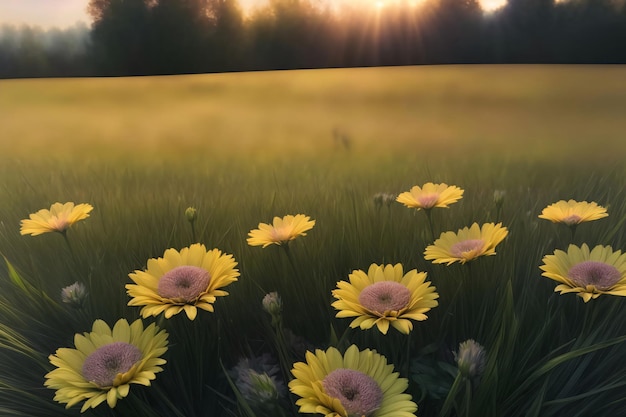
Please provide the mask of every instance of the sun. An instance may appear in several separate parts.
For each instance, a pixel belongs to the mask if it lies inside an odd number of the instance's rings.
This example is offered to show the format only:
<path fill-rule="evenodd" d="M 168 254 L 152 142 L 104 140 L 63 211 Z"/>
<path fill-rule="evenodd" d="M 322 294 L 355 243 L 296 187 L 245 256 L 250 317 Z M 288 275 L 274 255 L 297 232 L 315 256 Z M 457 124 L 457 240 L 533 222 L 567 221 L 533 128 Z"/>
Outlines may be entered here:
<path fill-rule="evenodd" d="M 425 2 L 427 0 L 370 0 L 370 5 L 379 10 L 384 8 L 388 6 L 407 6 L 411 8 L 414 8 Z M 348 3 L 357 4 L 362 4 L 362 2 L 358 0 L 356 1 L 353 0 L 344 2 Z"/>
<path fill-rule="evenodd" d="M 507 0 L 478 0 L 478 2 L 480 6 L 485 13 L 490 13 L 502 8 L 506 6 L 508 2 Z"/>
<path fill-rule="evenodd" d="M 401 6 L 399 7 L 405 6 L 411 8 L 415 8 L 428 0 L 320 0 L 320 4 L 329 5 L 332 9 L 341 10 L 345 7 L 350 8 L 348 9 L 355 8 L 361 10 L 376 10 L 378 11 L 392 7 Z"/>
<path fill-rule="evenodd" d="M 341 8 L 341 6 L 355 7 L 372 9 L 380 11 L 395 6 L 406 6 L 412 8 L 416 8 L 429 0 L 322 0 L 322 3 L 331 4 L 337 8 Z M 477 0 L 480 7 L 486 13 L 490 13 L 500 9 L 506 6 L 509 0 Z"/>

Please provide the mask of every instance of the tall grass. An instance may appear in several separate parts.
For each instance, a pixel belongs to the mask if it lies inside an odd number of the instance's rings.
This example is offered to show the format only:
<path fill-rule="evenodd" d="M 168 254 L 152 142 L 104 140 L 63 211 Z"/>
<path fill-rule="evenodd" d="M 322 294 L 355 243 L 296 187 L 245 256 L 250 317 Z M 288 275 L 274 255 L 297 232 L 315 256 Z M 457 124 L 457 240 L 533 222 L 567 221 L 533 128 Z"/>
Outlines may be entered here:
<path fill-rule="evenodd" d="M 96 416 L 266 416 L 240 396 L 228 371 L 243 357 L 278 353 L 269 317 L 260 304 L 265 293 L 278 291 L 283 301 L 283 326 L 290 343 L 291 363 L 280 363 L 287 378 L 293 361 L 302 361 L 304 350 L 354 344 L 379 350 L 406 379 L 421 416 L 605 416 L 626 414 L 623 370 L 626 308 L 621 297 L 603 296 L 586 304 L 572 294 L 559 296 L 539 268 L 543 256 L 572 243 L 626 250 L 622 121 L 626 100 L 619 89 L 622 67 L 493 67 L 489 66 L 310 71 L 126 79 L 14 81 L 1 83 L 2 147 L 0 174 L 0 253 L 8 260 L 0 275 L 0 414 L 20 416 L 79 415 L 52 400 L 54 392 L 43 387 L 45 373 L 52 368 L 46 357 L 60 347 L 72 347 L 74 334 L 88 331 L 97 317 L 112 325 L 120 317 L 138 319 L 139 309 L 127 306 L 128 273 L 145 268 L 147 260 L 195 243 L 183 211 L 191 205 L 199 210 L 195 228 L 197 241 L 235 256 L 241 276 L 215 304 L 215 313 L 201 312 L 193 323 L 181 314 L 168 320 L 153 318 L 171 334 L 166 366 L 149 388 L 133 384 L 129 396 L 111 410 L 104 404 L 84 414 Z M 331 291 L 355 269 L 367 270 L 371 263 L 402 263 L 405 269 L 425 271 L 440 295 L 439 303 L 407 338 L 392 329 L 388 335 L 348 328 L 349 320 L 334 318 Z M 437 266 L 423 259 L 423 250 L 432 242 L 426 216 L 396 203 L 377 207 L 372 196 L 380 192 L 396 194 L 429 181 L 460 185 L 465 198 L 448 209 L 432 210 L 435 234 L 483 222 L 501 222 L 511 231 L 494 256 L 481 258 L 467 265 Z M 96 207 L 90 217 L 68 230 L 71 251 L 59 234 L 19 236 L 19 221 L 57 201 L 87 202 Z M 291 244 L 292 264 L 280 247 L 248 247 L 247 232 L 279 215 L 305 213 L 317 221 L 314 229 Z M 579 226 L 573 243 L 567 228 L 536 218 L 546 204 L 569 198 L 598 202 L 608 208 L 609 218 Z M 484 375 L 468 401 L 466 390 L 450 391 L 457 373 L 453 355 L 461 341 L 472 338 L 486 347 L 488 361 Z M 88 285 L 89 297 L 84 309 L 73 309 L 60 301 L 60 289 L 78 280 Z M 296 415 L 295 398 L 287 396 L 279 406 L 284 415 Z M 496 190 L 505 191 L 502 208 L 498 211 L 493 196 Z"/>

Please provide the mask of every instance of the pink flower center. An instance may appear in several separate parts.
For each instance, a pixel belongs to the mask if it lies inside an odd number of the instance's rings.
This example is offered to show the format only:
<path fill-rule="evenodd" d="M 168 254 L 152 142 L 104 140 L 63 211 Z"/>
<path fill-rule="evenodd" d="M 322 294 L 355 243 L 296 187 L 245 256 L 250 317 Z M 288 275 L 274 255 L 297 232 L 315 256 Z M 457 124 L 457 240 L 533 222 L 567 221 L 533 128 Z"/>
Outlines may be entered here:
<path fill-rule="evenodd" d="M 59 232 L 62 232 L 68 229 L 70 225 L 67 219 L 65 218 L 52 217 L 49 221 L 53 229 Z"/>
<path fill-rule="evenodd" d="M 607 290 L 615 284 L 621 279 L 622 275 L 618 269 L 611 265 L 602 262 L 594 261 L 585 261 L 572 266 L 569 270 L 567 275 L 572 281 L 581 287 L 585 288 L 589 285 L 593 286 L 600 290 Z"/>
<path fill-rule="evenodd" d="M 334 398 L 338 399 L 346 411 L 348 415 L 365 416 L 371 416 L 374 411 L 380 407 L 383 395 L 381 388 L 375 380 L 369 376 L 359 371 L 344 368 L 340 368 L 333 371 L 326 376 L 322 382 L 323 387 L 326 394 Z"/>
<path fill-rule="evenodd" d="M 440 196 L 439 193 L 432 193 L 430 194 L 424 194 L 418 197 L 417 200 L 421 207 L 425 209 L 429 209 L 433 207 L 438 201 Z"/>
<path fill-rule="evenodd" d="M 579 215 L 575 214 L 571 214 L 563 219 L 562 222 L 568 225 L 579 224 L 582 218 Z"/>
<path fill-rule="evenodd" d="M 201 294 L 207 290 L 211 277 L 208 271 L 202 268 L 194 266 L 178 266 L 164 274 L 159 281 L 158 286 L 158 293 L 161 297 L 170 299 L 176 302 L 190 303 L 196 300 Z"/>
<path fill-rule="evenodd" d="M 292 228 L 288 226 L 283 226 L 281 227 L 272 229 L 271 234 L 272 241 L 277 242 L 285 242 L 289 240 L 292 236 Z"/>
<path fill-rule="evenodd" d="M 456 243 L 451 246 L 451 253 L 454 257 L 464 259 L 472 259 L 479 255 L 482 250 L 485 242 L 481 239 L 469 239 Z"/>
<path fill-rule="evenodd" d="M 118 374 L 122 374 L 128 372 L 136 362 L 142 359 L 142 352 L 135 346 L 131 344 L 122 342 L 115 342 L 103 346 L 97 349 L 86 358 L 83 364 L 82 371 L 83 376 L 86 380 L 94 383 L 101 387 L 109 387 L 113 385 L 114 380 Z"/>
<path fill-rule="evenodd" d="M 359 303 L 368 310 L 381 314 L 390 311 L 398 311 L 404 308 L 408 305 L 411 295 L 410 290 L 400 283 L 392 281 L 381 281 L 370 285 L 363 289 L 359 295 Z"/>

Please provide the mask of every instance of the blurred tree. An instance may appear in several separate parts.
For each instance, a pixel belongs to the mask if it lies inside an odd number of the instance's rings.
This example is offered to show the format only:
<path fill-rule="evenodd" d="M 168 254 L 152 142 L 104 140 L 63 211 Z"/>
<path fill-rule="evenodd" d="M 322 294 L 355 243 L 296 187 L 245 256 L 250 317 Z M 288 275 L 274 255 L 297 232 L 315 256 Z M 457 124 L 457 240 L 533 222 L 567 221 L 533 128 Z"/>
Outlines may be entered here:
<path fill-rule="evenodd" d="M 20 51 L 18 30 L 14 26 L 5 24 L 0 27 L 0 77 L 5 78 L 18 76 L 17 65 L 18 67 L 17 61 Z"/>
<path fill-rule="evenodd" d="M 480 62 L 480 58 L 483 54 L 483 42 L 481 38 L 481 29 L 483 22 L 482 8 L 477 0 L 438 0 L 427 25 L 426 43 L 425 48 L 429 61 L 435 63 L 467 63 Z"/>
<path fill-rule="evenodd" d="M 626 63 L 626 50 L 624 46 L 626 42 L 626 10 L 624 2 L 620 0 L 571 0 L 569 2 L 558 5 L 558 30 L 556 34 L 559 46 L 559 62 L 600 63 Z"/>
<path fill-rule="evenodd" d="M 147 24 L 148 48 L 147 53 L 150 64 L 149 73 L 165 74 L 201 72 L 203 68 L 201 64 L 203 57 L 202 45 L 206 42 L 210 24 L 210 5 L 208 0 L 159 0 L 150 10 Z"/>
<path fill-rule="evenodd" d="M 324 67 L 328 66 L 326 47 L 332 47 L 326 36 L 330 32 L 328 24 L 331 20 L 328 12 L 316 7 L 307 0 L 270 0 L 269 5 L 256 13 L 250 23 L 251 49 L 253 60 L 253 66 L 258 69 L 280 69 Z"/>
<path fill-rule="evenodd" d="M 236 0 L 210 0 L 209 16 L 211 20 L 211 28 L 208 41 L 205 47 L 204 53 L 206 56 L 205 65 L 212 71 L 229 71 L 247 69 L 244 62 L 246 43 L 246 38 L 244 21 L 242 12 Z"/>
<path fill-rule="evenodd" d="M 90 0 L 88 7 L 88 12 L 93 19 L 92 34 L 93 47 L 92 54 L 98 69 L 105 75 L 138 75 L 150 73 L 150 61 L 147 54 L 149 10 L 154 6 L 154 2 L 150 0 Z"/>
<path fill-rule="evenodd" d="M 417 4 L 410 0 L 398 0 L 378 9 L 346 5 L 337 9 L 334 4 L 317 0 L 269 0 L 266 7 L 245 18 L 236 0 L 89 0 L 88 11 L 93 20 L 92 28 L 82 27 L 45 31 L 40 28 L 3 26 L 0 31 L 0 77 L 44 76 L 169 74 L 242 70 L 308 68 L 449 63 L 626 63 L 626 0 L 568 0 L 556 3 L 552 0 L 508 0 L 508 4 L 498 11 L 485 14 L 477 0 L 425 0 Z"/>
<path fill-rule="evenodd" d="M 556 30 L 554 16 L 554 0 L 511 0 L 499 17 L 501 25 L 506 28 L 505 37 L 507 46 L 504 58 L 507 62 L 520 63 L 524 62 L 539 63 L 552 61 L 554 51 L 559 47 L 554 44 Z"/>

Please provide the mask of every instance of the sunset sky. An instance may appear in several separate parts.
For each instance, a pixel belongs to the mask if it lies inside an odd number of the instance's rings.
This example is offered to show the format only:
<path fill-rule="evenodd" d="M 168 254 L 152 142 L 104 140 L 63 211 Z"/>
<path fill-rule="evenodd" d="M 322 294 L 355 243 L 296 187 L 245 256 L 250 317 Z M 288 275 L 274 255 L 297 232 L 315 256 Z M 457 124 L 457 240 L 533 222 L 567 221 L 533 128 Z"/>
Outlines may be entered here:
<path fill-rule="evenodd" d="M 48 28 L 53 27 L 65 28 L 80 21 L 90 24 L 89 18 L 86 13 L 86 7 L 89 0 L 0 0 L 0 23 L 37 25 Z M 335 6 L 343 4 L 356 5 L 360 7 L 367 6 L 382 9 L 385 5 L 398 0 L 324 0 Z M 268 0 L 238 0 L 245 12 L 264 4 Z M 503 6 L 507 0 L 478 0 L 484 9 L 491 9 Z M 407 0 L 416 4 L 424 0 Z"/>

